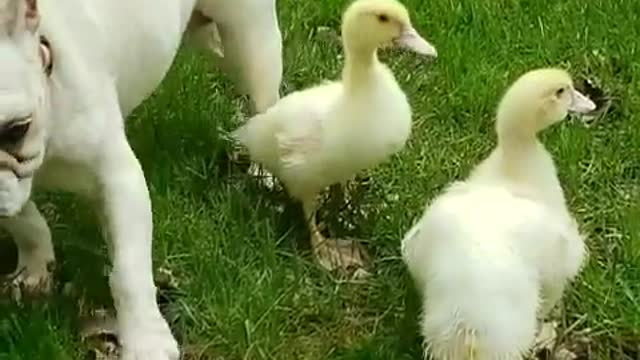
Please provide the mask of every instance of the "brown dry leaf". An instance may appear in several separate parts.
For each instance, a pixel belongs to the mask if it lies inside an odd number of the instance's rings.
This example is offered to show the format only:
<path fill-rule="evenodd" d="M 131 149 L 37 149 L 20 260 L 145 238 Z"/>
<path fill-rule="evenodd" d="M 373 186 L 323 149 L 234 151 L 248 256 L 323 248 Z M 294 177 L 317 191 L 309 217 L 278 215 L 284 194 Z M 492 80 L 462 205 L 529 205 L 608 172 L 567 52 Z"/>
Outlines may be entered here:
<path fill-rule="evenodd" d="M 587 114 L 580 116 L 586 125 L 588 125 L 597 120 L 605 116 L 609 111 L 612 105 L 612 98 L 609 94 L 609 91 L 599 84 L 602 83 L 596 78 L 581 77 L 576 82 L 576 88 L 594 102 L 596 106 L 595 110 Z"/>
<path fill-rule="evenodd" d="M 84 302 L 83 297 L 79 295 L 78 304 L 80 323 L 80 334 L 81 340 L 89 347 L 88 359 L 97 360 L 118 360 L 121 349 L 117 327 L 116 312 L 112 309 L 88 309 L 88 307 Z M 179 283 L 176 279 L 171 270 L 161 267 L 157 271 L 155 277 L 159 295 L 158 302 L 162 310 L 167 305 L 171 303 L 178 292 Z M 67 283 L 64 287 L 63 293 L 69 296 L 78 295 L 73 283 Z"/>
<path fill-rule="evenodd" d="M 155 276 L 155 280 L 156 286 L 160 289 L 176 289 L 179 287 L 179 283 L 170 269 L 164 267 L 160 267 L 157 271 Z"/>
<path fill-rule="evenodd" d="M 80 323 L 80 334 L 82 341 L 86 343 L 89 349 L 88 359 L 103 360 L 117 360 L 120 352 L 120 346 L 118 338 L 116 319 L 115 312 L 104 309 L 99 309 L 91 312 L 88 316 L 81 318 Z"/>
<path fill-rule="evenodd" d="M 590 329 L 585 329 L 575 332 L 575 328 L 580 324 L 581 320 L 579 320 L 567 328 L 559 329 L 559 323 L 555 321 L 547 322 L 541 325 L 536 341 L 532 358 L 534 360 L 588 360 L 592 358 L 591 353 L 591 348 L 592 340 L 590 336 Z"/>

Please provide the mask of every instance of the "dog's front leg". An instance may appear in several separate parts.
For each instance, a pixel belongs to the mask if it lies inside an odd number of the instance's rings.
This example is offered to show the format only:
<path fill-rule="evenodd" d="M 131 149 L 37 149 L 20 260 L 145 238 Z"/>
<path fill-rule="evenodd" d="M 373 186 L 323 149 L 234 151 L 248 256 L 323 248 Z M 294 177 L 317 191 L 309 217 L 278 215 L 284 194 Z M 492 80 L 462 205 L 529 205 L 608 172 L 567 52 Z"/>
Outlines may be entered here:
<path fill-rule="evenodd" d="M 13 284 L 29 294 L 50 293 L 52 285 L 52 276 L 51 272 L 55 259 L 51 233 L 46 221 L 33 202 L 29 200 L 20 213 L 13 217 L 0 219 L 0 226 L 7 230 L 13 237 L 18 248 L 18 268 L 9 278 L 13 280 Z"/>
<path fill-rule="evenodd" d="M 156 300 L 156 292 L 152 272 L 152 213 L 150 199 L 142 169 L 127 141 L 123 129 L 118 128 L 118 134 L 108 136 L 108 140 L 103 145 L 104 157 L 99 166 L 99 187 L 101 191 L 102 214 L 105 227 L 110 244 L 110 252 L 113 268 L 110 278 L 110 284 L 118 319 L 118 330 L 123 353 L 122 360 L 175 360 L 179 358 L 178 346 L 159 310 Z"/>

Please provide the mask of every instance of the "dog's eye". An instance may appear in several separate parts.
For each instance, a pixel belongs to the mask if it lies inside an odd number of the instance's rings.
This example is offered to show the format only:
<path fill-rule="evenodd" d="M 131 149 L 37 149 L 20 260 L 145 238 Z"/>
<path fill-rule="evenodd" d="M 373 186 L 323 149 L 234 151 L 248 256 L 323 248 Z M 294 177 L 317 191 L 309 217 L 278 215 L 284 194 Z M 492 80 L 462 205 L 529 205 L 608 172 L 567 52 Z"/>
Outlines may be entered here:
<path fill-rule="evenodd" d="M 379 15 L 378 16 L 378 21 L 382 23 L 386 23 L 389 22 L 389 19 L 387 15 L 381 14 Z"/>
<path fill-rule="evenodd" d="M 9 143 L 13 144 L 17 143 L 23 139 L 28 131 L 30 127 L 31 123 L 31 117 L 23 119 L 15 120 L 6 125 L 0 132 L 0 142 L 5 143 Z"/>

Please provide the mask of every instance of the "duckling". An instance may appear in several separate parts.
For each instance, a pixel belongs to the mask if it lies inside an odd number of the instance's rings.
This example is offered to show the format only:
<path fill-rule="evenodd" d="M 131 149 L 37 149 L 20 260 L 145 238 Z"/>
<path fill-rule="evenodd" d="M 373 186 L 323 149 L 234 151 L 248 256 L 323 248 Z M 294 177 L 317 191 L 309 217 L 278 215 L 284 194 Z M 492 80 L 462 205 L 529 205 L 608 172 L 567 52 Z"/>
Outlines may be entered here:
<path fill-rule="evenodd" d="M 453 183 L 427 207 L 420 221 L 402 239 L 402 256 L 422 296 L 421 331 L 426 343 L 425 353 L 430 353 L 435 359 L 458 360 L 499 360 L 521 359 L 534 343 L 539 323 L 561 298 L 565 285 L 579 273 L 586 251 L 577 223 L 568 210 L 552 157 L 536 137 L 537 133 L 567 117 L 568 112 L 586 113 L 596 108 L 593 102 L 574 89 L 571 77 L 561 69 L 537 69 L 524 74 L 506 92 L 498 107 L 496 125 L 498 142 L 491 154 L 474 169 L 466 180 Z"/>
<path fill-rule="evenodd" d="M 277 177 L 292 197 L 302 202 L 310 232 L 313 252 L 320 265 L 329 270 L 351 268 L 361 268 L 364 264 L 365 252 L 356 241 L 325 239 L 317 227 L 315 217 L 317 195 L 328 186 L 348 180 L 361 171 L 381 163 L 403 148 L 411 132 L 411 109 L 406 96 L 395 79 L 390 69 L 378 60 L 377 49 L 390 43 L 435 58 L 437 50 L 413 28 L 407 9 L 397 0 L 356 0 L 343 13 L 342 34 L 345 61 L 341 81 L 326 81 L 313 87 L 287 95 L 265 112 L 248 120 L 246 124 L 234 132 L 234 137 L 247 148 L 251 158 Z"/>

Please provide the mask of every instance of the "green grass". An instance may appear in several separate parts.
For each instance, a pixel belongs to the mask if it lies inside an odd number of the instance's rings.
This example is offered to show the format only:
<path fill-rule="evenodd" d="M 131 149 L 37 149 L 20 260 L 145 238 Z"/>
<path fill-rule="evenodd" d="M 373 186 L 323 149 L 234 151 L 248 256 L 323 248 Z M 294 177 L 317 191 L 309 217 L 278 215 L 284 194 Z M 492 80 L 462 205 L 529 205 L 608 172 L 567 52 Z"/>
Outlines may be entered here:
<path fill-rule="evenodd" d="M 440 50 L 437 62 L 424 62 L 414 56 L 387 53 L 384 57 L 391 65 L 415 109 L 414 133 L 406 149 L 386 164 L 370 171 L 371 182 L 358 203 L 368 210 L 350 233 L 372 241 L 367 245 L 375 257 L 373 278 L 362 284 L 340 283 L 312 263 L 299 210 L 281 194 L 270 194 L 225 159 L 230 146 L 221 135 L 239 126 L 238 108 L 243 105 L 229 81 L 202 56 L 184 50 L 156 94 L 135 112 L 128 124 L 131 141 L 144 166 L 153 198 L 156 265 L 171 268 L 185 293 L 174 306 L 179 318 L 175 326 L 182 340 L 196 347 L 202 359 L 417 359 L 416 344 L 400 334 L 404 327 L 406 273 L 399 256 L 399 241 L 430 199 L 448 182 L 462 176 L 494 146 L 493 113 L 501 92 L 519 75 L 530 68 L 553 65 L 598 79 L 615 99 L 608 115 L 588 127 L 570 120 L 544 133 L 544 141 L 555 156 L 570 205 L 588 237 L 589 263 L 565 297 L 565 321 L 568 325 L 581 318 L 578 329 L 592 328 L 593 359 L 638 359 L 629 349 L 640 344 L 640 104 L 640 3 L 636 0 L 571 0 L 556 2 L 530 0 L 404 0 L 412 12 L 416 28 Z M 279 14 L 285 37 L 285 93 L 340 75 L 340 43 L 319 28 L 328 27 L 337 35 L 344 1 L 279 0 Z M 74 302 L 56 294 L 46 303 L 25 306 L 0 305 L 0 359 L 80 359 L 84 350 L 78 338 Z M 52 227 L 61 267 L 60 280 L 77 282 L 92 304 L 108 303 L 108 288 L 102 272 L 107 253 L 88 206 L 64 196 L 45 196 L 39 201 Z"/>

